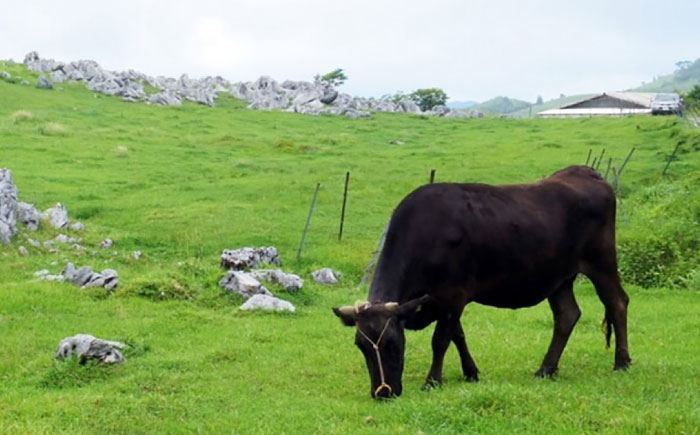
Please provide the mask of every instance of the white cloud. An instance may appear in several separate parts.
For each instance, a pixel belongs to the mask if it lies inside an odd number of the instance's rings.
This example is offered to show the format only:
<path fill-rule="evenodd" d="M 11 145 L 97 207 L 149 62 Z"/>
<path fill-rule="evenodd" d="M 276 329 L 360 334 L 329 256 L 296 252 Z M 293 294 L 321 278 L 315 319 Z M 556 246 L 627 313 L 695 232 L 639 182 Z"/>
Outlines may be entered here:
<path fill-rule="evenodd" d="M 700 30 L 693 21 L 700 15 L 700 1 L 675 1 L 673 7 L 658 2 L 589 0 L 585 2 L 538 1 L 408 0 L 358 0 L 354 1 L 314 0 L 160 2 L 123 0 L 117 3 L 35 0 L 31 2 L 6 2 L 0 21 L 0 57 L 21 60 L 27 51 L 36 50 L 43 56 L 66 60 L 92 58 L 111 70 L 133 68 L 154 75 L 221 75 L 232 80 L 253 80 L 264 74 L 279 79 L 305 79 L 341 66 L 350 77 L 343 90 L 360 95 L 376 95 L 425 87 L 443 87 L 452 98 L 483 100 L 500 94 L 534 101 L 537 95 L 553 97 L 560 93 L 593 92 L 634 86 L 654 75 L 672 71 L 674 61 L 700 57 Z"/>

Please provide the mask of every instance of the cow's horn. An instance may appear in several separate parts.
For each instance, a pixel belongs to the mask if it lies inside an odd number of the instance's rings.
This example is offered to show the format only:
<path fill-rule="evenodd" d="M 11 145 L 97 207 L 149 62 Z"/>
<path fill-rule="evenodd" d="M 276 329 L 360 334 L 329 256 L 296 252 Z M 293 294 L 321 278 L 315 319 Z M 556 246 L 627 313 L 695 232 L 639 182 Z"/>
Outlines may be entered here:
<path fill-rule="evenodd" d="M 356 313 L 356 310 L 354 306 L 342 306 L 337 309 L 339 313 L 341 313 L 343 315 L 352 315 Z"/>
<path fill-rule="evenodd" d="M 384 304 L 385 308 L 389 311 L 393 311 L 397 309 L 399 305 L 397 302 L 388 302 Z"/>

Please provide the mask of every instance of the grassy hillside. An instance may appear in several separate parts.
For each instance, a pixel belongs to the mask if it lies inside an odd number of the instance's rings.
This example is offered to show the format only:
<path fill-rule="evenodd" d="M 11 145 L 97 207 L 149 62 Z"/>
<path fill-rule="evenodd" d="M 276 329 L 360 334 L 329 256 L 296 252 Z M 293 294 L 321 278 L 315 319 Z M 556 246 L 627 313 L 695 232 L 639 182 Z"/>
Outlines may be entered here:
<path fill-rule="evenodd" d="M 370 120 L 251 111 L 233 98 L 219 98 L 216 109 L 185 103 L 181 108 L 132 105 L 70 84 L 48 91 L 21 84 L 22 77 L 33 83 L 36 77 L 19 66 L 0 63 L 17 80 L 0 82 L 0 167 L 12 168 L 21 200 L 33 202 L 42 210 L 60 201 L 87 230 L 69 235 L 83 238 L 84 252 L 61 246 L 56 253 L 28 246 L 27 236 L 44 242 L 59 233 L 45 227 L 35 234 L 22 230 L 13 243 L 0 246 L 0 433 L 194 433 L 360 433 L 551 432 L 574 433 L 694 433 L 700 425 L 700 394 L 697 299 L 700 294 L 700 264 L 697 246 L 700 209 L 700 135 L 675 119 L 652 117 L 609 119 L 447 119 L 401 114 L 375 114 Z M 523 182 L 536 180 L 564 166 L 583 163 L 589 151 L 611 157 L 618 168 L 632 146 L 637 148 L 620 182 L 623 196 L 618 227 L 623 283 L 630 294 L 630 338 L 633 367 L 626 373 L 614 373 L 612 352 L 605 350 L 599 326 L 604 310 L 587 280 L 577 282 L 576 293 L 583 315 L 564 354 L 557 381 L 532 379 L 551 337 L 551 314 L 546 304 L 518 312 L 470 305 L 462 319 L 471 351 L 482 372 L 479 384 L 463 384 L 456 352 L 449 349 L 445 364 L 445 387 L 429 392 L 419 391 L 430 364 L 430 329 L 408 333 L 403 397 L 388 403 L 371 401 L 364 361 L 352 343 L 353 329 L 342 327 L 329 308 L 366 298 L 367 287 L 357 285 L 393 207 L 404 195 L 428 180 L 430 169 L 437 169 L 436 181 Z M 271 290 L 298 307 L 293 316 L 238 311 L 241 299 L 218 290 L 220 250 L 250 246 L 278 246 L 286 270 L 302 275 L 306 286 L 298 293 Z M 80 332 L 131 343 L 125 364 L 118 367 L 53 362 L 53 352 L 60 339 Z M 32 273 L 45 267 L 58 274 L 66 262 L 119 270 L 121 286 L 109 297 L 98 290 L 80 290 L 68 284 L 35 282 Z M 322 186 L 301 262 L 295 256 L 316 182 Z M 308 273 L 324 265 L 345 273 L 338 288 L 313 284 Z M 352 172 L 343 242 L 337 240 L 345 171 Z M 665 177 L 660 173 L 677 144 L 680 148 Z M 109 251 L 97 247 L 104 236 L 116 241 Z M 27 258 L 18 254 L 20 244 L 30 249 Z M 145 257 L 134 261 L 131 251 L 142 250 Z"/>
<path fill-rule="evenodd" d="M 510 114 L 519 110 L 526 109 L 531 105 L 531 103 L 517 99 L 499 96 L 481 103 L 473 107 L 474 109 L 489 113 L 498 114 Z"/>
<path fill-rule="evenodd" d="M 700 57 L 685 69 L 678 70 L 671 74 L 661 76 L 652 81 L 641 86 L 637 87 L 631 90 L 642 92 L 687 92 L 693 88 L 693 86 L 700 84 Z"/>

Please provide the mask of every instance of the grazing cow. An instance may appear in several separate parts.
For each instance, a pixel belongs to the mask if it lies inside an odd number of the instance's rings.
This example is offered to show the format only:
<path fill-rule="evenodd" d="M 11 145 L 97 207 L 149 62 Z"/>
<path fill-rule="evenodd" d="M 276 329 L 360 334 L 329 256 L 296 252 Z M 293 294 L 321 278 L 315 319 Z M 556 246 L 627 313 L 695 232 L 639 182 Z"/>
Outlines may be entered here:
<path fill-rule="evenodd" d="M 533 184 L 494 186 L 479 184 L 433 184 L 422 186 L 403 199 L 394 212 L 366 303 L 332 309 L 346 326 L 356 326 L 355 343 L 364 355 L 370 376 L 372 398 L 382 398 L 401 395 L 405 344 L 404 329 L 419 330 L 437 320 L 432 340 L 433 359 L 424 388 L 442 383 L 443 358 L 451 341 L 455 344 L 460 356 L 463 374 L 467 381 L 478 381 L 478 370 L 468 350 L 460 319 L 465 305 L 471 302 L 511 309 L 534 306 L 547 298 L 553 313 L 554 329 L 552 341 L 536 376 L 545 377 L 555 374 L 564 347 L 581 313 L 573 294 L 573 281 L 580 272 L 592 281 L 605 309 L 604 325 L 608 346 L 612 327 L 615 332 L 615 369 L 626 369 L 630 363 L 627 338 L 627 314 L 628 298 L 619 281 L 615 245 L 615 197 L 612 188 L 591 167 L 571 166 Z"/>

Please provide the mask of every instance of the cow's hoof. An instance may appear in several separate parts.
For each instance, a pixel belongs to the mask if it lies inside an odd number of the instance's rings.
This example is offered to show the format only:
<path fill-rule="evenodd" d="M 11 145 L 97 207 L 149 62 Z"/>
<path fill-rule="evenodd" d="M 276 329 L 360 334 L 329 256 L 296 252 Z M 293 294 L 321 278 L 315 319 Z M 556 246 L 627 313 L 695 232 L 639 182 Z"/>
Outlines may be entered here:
<path fill-rule="evenodd" d="M 553 378 L 556 373 L 557 373 L 558 369 L 557 367 L 551 368 L 553 367 L 545 367 L 543 366 L 535 372 L 534 376 L 540 378 Z"/>
<path fill-rule="evenodd" d="M 621 361 L 616 361 L 614 368 L 615 371 L 622 371 L 626 370 L 630 367 L 631 363 L 631 359 L 627 358 Z"/>
<path fill-rule="evenodd" d="M 477 382 L 479 381 L 477 372 L 473 374 L 468 374 L 464 376 L 464 380 L 467 382 Z"/>
<path fill-rule="evenodd" d="M 427 379 L 422 388 L 423 391 L 429 391 L 436 388 L 441 386 L 442 382 L 432 378 L 428 378 L 430 379 Z"/>

